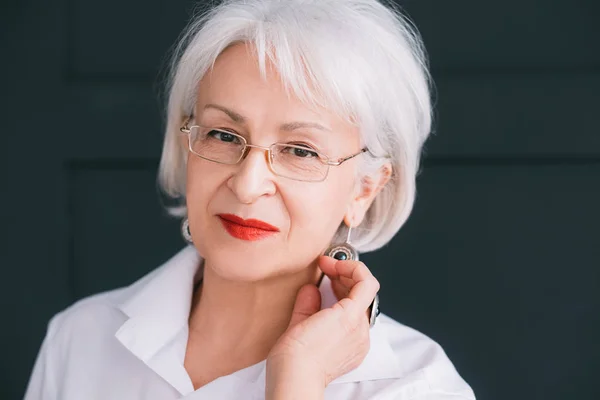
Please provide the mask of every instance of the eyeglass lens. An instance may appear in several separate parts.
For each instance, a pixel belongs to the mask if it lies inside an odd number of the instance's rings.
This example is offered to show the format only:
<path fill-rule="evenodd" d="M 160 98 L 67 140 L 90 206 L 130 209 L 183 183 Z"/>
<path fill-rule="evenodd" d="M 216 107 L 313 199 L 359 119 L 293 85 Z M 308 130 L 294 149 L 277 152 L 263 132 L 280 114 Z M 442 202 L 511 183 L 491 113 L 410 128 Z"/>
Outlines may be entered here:
<path fill-rule="evenodd" d="M 306 181 L 318 181 L 323 179 L 327 174 L 329 166 L 322 161 L 320 155 L 310 148 L 300 145 L 277 143 L 271 146 L 271 164 L 274 173 L 292 179 Z M 207 160 L 225 164 L 235 164 L 240 161 L 246 148 L 246 143 L 243 137 L 230 132 L 194 126 L 190 130 L 190 148 L 193 153 Z"/>

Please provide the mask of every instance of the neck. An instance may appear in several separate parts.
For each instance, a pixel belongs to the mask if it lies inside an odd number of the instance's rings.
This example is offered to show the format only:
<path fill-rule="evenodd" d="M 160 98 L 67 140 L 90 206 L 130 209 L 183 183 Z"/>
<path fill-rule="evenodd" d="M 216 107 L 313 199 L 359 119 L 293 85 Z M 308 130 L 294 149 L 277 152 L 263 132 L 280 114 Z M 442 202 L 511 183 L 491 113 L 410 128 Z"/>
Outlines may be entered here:
<path fill-rule="evenodd" d="M 198 342 L 206 344 L 212 354 L 225 354 L 237 360 L 240 364 L 251 365 L 265 359 L 275 343 L 288 327 L 298 291 L 304 285 L 308 283 L 317 284 L 322 274 L 315 263 L 296 273 L 279 276 L 256 282 L 243 282 L 227 280 L 214 273 L 209 264 L 205 264 L 203 280 L 194 294 L 189 323 L 190 334 L 198 338 Z"/>

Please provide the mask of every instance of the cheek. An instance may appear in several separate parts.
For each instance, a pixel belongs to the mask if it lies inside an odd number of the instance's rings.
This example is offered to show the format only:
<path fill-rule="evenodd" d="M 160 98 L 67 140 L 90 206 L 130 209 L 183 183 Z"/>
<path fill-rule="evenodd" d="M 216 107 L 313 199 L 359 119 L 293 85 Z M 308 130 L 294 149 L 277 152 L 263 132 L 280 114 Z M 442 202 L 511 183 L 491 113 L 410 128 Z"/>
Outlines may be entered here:
<path fill-rule="evenodd" d="M 188 214 L 192 214 L 195 210 L 195 205 L 198 204 L 203 197 L 206 187 L 211 184 L 206 180 L 200 179 L 202 173 L 202 169 L 194 159 L 188 158 L 186 177 L 186 198 L 188 205 Z"/>
<path fill-rule="evenodd" d="M 226 178 L 227 171 L 221 165 L 208 161 L 202 159 L 198 157 L 188 157 L 186 177 L 186 198 L 200 198 L 205 197 L 214 191 Z"/>
<path fill-rule="evenodd" d="M 205 214 L 211 197 L 213 196 L 223 179 L 219 171 L 211 169 L 212 165 L 208 162 L 197 158 L 192 159 L 188 159 L 186 186 L 186 200 L 188 211 L 188 218 L 192 221 L 191 224 L 198 224 L 202 223 Z"/>
<path fill-rule="evenodd" d="M 298 186 L 287 196 L 287 206 L 291 219 L 291 230 L 290 235 L 292 240 L 313 241 L 318 242 L 318 245 L 327 247 L 332 237 L 336 232 L 347 210 L 347 206 L 351 197 L 351 185 L 335 180 L 328 180 L 322 183 L 315 183 Z"/>

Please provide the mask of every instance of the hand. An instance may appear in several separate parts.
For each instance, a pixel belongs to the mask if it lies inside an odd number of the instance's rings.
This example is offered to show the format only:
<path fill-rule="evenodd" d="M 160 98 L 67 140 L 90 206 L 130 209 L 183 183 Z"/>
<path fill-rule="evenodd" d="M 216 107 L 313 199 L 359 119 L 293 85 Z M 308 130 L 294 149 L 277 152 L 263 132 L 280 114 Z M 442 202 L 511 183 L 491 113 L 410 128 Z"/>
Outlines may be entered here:
<path fill-rule="evenodd" d="M 322 381 L 323 387 L 327 386 L 334 379 L 357 367 L 364 359 L 369 349 L 369 323 L 367 311 L 380 286 L 378 282 L 364 264 L 358 261 L 340 261 L 322 255 L 318 261 L 320 268 L 331 280 L 333 289 L 339 301 L 330 308 L 320 310 L 321 298 L 318 288 L 313 284 L 304 285 L 298 293 L 289 327 L 271 350 L 267 359 L 267 364 L 283 366 L 287 370 L 295 368 L 302 371 L 309 371 L 314 378 Z"/>

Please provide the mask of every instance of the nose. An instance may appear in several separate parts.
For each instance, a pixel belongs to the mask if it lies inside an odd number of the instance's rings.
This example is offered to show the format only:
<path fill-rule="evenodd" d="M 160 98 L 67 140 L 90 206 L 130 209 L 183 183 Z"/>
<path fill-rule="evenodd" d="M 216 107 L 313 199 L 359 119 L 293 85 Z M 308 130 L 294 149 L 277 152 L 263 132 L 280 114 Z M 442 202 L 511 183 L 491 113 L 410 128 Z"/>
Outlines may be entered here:
<path fill-rule="evenodd" d="M 273 173 L 270 168 L 267 149 L 260 146 L 249 146 L 244 159 L 236 166 L 237 168 L 234 173 L 227 182 L 228 186 L 242 204 L 251 204 L 261 197 L 273 195 L 276 190 Z"/>

